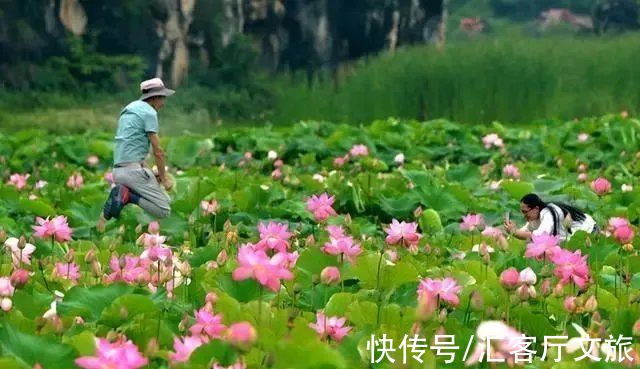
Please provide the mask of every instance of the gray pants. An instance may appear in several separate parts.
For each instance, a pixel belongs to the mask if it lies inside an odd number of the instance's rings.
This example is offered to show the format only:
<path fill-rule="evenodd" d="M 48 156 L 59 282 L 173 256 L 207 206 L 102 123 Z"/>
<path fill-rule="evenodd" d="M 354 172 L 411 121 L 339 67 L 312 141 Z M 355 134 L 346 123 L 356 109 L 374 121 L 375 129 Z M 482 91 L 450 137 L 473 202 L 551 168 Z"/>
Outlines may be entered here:
<path fill-rule="evenodd" d="M 167 218 L 170 214 L 170 199 L 157 180 L 150 168 L 136 166 L 114 167 L 113 174 L 114 183 L 126 186 L 140 195 L 140 199 L 138 205 L 143 209 L 152 215 L 159 218 Z"/>

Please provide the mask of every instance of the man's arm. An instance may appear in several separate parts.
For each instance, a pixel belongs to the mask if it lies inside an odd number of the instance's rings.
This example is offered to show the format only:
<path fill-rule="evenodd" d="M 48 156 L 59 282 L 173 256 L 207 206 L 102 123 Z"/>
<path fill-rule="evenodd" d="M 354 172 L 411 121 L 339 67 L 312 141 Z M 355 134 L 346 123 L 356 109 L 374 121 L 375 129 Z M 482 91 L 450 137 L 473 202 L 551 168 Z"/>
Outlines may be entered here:
<path fill-rule="evenodd" d="M 165 187 L 165 189 L 169 190 L 171 186 L 169 184 L 166 179 L 165 166 L 165 159 L 164 152 L 160 146 L 159 139 L 156 133 L 149 132 L 148 136 L 150 140 L 157 169 L 158 173 L 158 179 L 159 183 Z"/>

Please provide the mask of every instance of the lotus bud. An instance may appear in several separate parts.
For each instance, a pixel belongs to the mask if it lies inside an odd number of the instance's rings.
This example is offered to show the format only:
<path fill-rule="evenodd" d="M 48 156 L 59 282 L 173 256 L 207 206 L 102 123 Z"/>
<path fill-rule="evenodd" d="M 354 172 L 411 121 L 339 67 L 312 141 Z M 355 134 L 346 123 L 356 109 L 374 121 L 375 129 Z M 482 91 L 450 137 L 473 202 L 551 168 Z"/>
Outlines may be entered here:
<path fill-rule="evenodd" d="M 85 261 L 85 263 L 89 264 L 97 260 L 96 254 L 96 250 L 95 248 L 91 248 L 86 254 L 84 259 Z"/>
<path fill-rule="evenodd" d="M 588 178 L 587 174 L 585 173 L 581 173 L 579 174 L 577 179 L 582 182 L 585 182 Z"/>
<path fill-rule="evenodd" d="M 16 288 L 20 288 L 24 286 L 28 281 L 29 277 L 29 274 L 27 270 L 23 269 L 16 269 L 11 275 L 10 280 L 12 285 Z"/>
<path fill-rule="evenodd" d="M 482 260 L 483 264 L 488 265 L 490 262 L 490 256 L 487 252 L 486 254 L 482 255 Z"/>
<path fill-rule="evenodd" d="M 75 253 L 74 249 L 69 249 L 69 250 L 65 255 L 65 261 L 68 263 L 72 263 L 74 260 Z"/>
<path fill-rule="evenodd" d="M 91 265 L 91 270 L 93 274 L 94 277 L 100 277 L 102 274 L 101 265 L 98 261 L 94 261 Z"/>
<path fill-rule="evenodd" d="M 564 292 L 564 288 L 562 284 L 558 283 L 554 288 L 552 293 L 554 297 L 559 297 L 563 296 Z"/>
<path fill-rule="evenodd" d="M 339 283 L 341 278 L 339 269 L 337 267 L 331 266 L 330 267 L 326 267 L 322 270 L 321 275 L 320 277 L 323 284 L 330 285 Z"/>
<path fill-rule="evenodd" d="M 216 262 L 221 266 L 225 264 L 228 258 L 227 252 L 226 249 L 222 249 L 224 250 L 220 251 L 218 255 L 217 254 Z"/>
<path fill-rule="evenodd" d="M 19 239 L 18 244 L 19 245 L 17 245 L 19 249 L 24 249 L 26 246 L 26 238 L 23 236 L 22 235 Z"/>
<path fill-rule="evenodd" d="M 635 336 L 640 337 L 640 319 L 638 319 L 634 324 L 632 330 L 632 334 Z"/>
<path fill-rule="evenodd" d="M 160 228 L 160 226 L 158 222 L 157 221 L 153 221 L 149 223 L 148 228 L 148 232 L 152 234 L 159 234 Z"/>
<path fill-rule="evenodd" d="M 217 294 L 214 292 L 210 292 L 206 295 L 205 299 L 207 303 L 215 304 L 217 302 L 218 298 Z"/>
<path fill-rule="evenodd" d="M 426 255 L 427 255 L 431 254 L 432 250 L 432 248 L 430 244 L 425 244 L 423 250 Z"/>
<path fill-rule="evenodd" d="M 500 276 L 500 281 L 503 286 L 508 289 L 513 289 L 518 286 L 519 282 L 520 275 L 516 269 L 511 267 L 502 272 Z"/>
<path fill-rule="evenodd" d="M 142 232 L 142 224 L 138 224 L 135 229 L 136 234 L 141 234 Z"/>
<path fill-rule="evenodd" d="M 438 316 L 438 322 L 444 324 L 447 320 L 447 318 L 448 314 L 446 309 L 441 309 Z"/>
<path fill-rule="evenodd" d="M 159 351 L 159 347 L 157 339 L 153 336 L 149 341 L 144 352 L 144 356 L 149 357 L 155 357 L 158 355 Z"/>
<path fill-rule="evenodd" d="M 414 218 L 418 218 L 423 212 L 423 208 L 420 206 L 419 206 L 413 211 Z"/>
<path fill-rule="evenodd" d="M 477 291 L 475 290 L 471 293 L 470 300 L 470 305 L 472 310 L 476 311 L 480 311 L 484 310 L 484 303 L 482 295 Z"/>
<path fill-rule="evenodd" d="M 430 295 L 425 293 L 419 295 L 418 300 L 416 311 L 416 320 L 422 321 L 426 321 L 431 319 L 434 315 L 437 308 L 437 300 Z"/>
<path fill-rule="evenodd" d="M 84 320 L 81 316 L 76 316 L 74 319 L 74 323 L 77 325 L 84 325 L 85 321 Z"/>
<path fill-rule="evenodd" d="M 230 227 L 231 229 L 232 224 L 230 220 L 231 219 L 227 219 L 223 225 L 223 230 L 225 230 L 225 231 L 229 229 Z"/>
<path fill-rule="evenodd" d="M 8 312 L 12 309 L 13 304 L 11 299 L 7 297 L 5 297 L 0 300 L 0 307 L 3 311 Z"/>
<path fill-rule="evenodd" d="M 347 213 L 344 218 L 344 222 L 346 226 L 347 226 L 351 225 L 352 221 L 352 219 L 350 215 L 350 214 Z"/>
<path fill-rule="evenodd" d="M 541 292 L 544 297 L 548 297 L 551 293 L 552 292 L 551 285 L 551 279 L 548 278 L 543 281 L 540 288 Z"/>
<path fill-rule="evenodd" d="M 630 253 L 634 251 L 634 247 L 633 244 L 629 243 L 625 244 L 622 247 L 623 250 Z"/>
<path fill-rule="evenodd" d="M 596 299 L 594 295 L 591 295 L 584 304 L 584 310 L 587 312 L 593 312 L 597 310 L 598 304 Z"/>
<path fill-rule="evenodd" d="M 575 296 L 570 296 L 566 298 L 565 299 L 563 304 L 565 309 L 565 310 L 571 314 L 575 313 L 577 309 L 576 298 Z"/>
<path fill-rule="evenodd" d="M 311 234 L 306 238 L 305 243 L 305 245 L 310 246 L 316 245 L 315 244 L 316 242 L 314 237 L 313 234 Z"/>
<path fill-rule="evenodd" d="M 226 332 L 225 337 L 227 341 L 234 345 L 242 347 L 249 345 L 255 342 L 257 338 L 257 331 L 250 323 L 246 322 L 238 322 L 240 323 L 235 323 L 230 326 L 229 327 Z"/>

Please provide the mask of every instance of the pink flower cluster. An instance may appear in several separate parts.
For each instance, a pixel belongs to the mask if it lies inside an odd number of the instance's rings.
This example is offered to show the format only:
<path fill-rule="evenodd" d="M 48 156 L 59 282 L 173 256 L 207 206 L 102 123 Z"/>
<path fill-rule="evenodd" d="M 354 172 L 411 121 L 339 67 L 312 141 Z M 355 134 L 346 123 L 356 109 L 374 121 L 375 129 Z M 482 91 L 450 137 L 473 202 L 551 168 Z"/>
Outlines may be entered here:
<path fill-rule="evenodd" d="M 582 289 L 590 279 L 589 274 L 589 269 L 586 260 L 587 256 L 582 256 L 580 249 L 573 253 L 559 246 L 559 237 L 553 236 L 543 233 L 544 234 L 532 236 L 532 242 L 527 245 L 527 249 L 525 253 L 525 257 L 534 258 L 538 260 L 545 260 L 555 264 L 554 274 L 560 279 L 560 283 L 564 285 L 572 282 Z"/>
<path fill-rule="evenodd" d="M 217 200 L 213 199 L 211 200 L 205 200 L 201 201 L 200 205 L 203 215 L 205 215 L 216 214 L 219 208 L 219 204 Z"/>
<path fill-rule="evenodd" d="M 332 207 L 335 200 L 335 196 L 330 196 L 326 193 L 323 193 L 318 196 L 313 194 L 307 201 L 307 209 L 312 212 L 317 222 L 321 222 L 326 220 L 330 217 L 338 215 Z"/>
<path fill-rule="evenodd" d="M 324 252 L 331 255 L 339 255 L 344 258 L 349 262 L 353 264 L 356 262 L 356 257 L 362 253 L 360 245 L 356 243 L 352 237 L 345 234 L 343 228 L 339 226 L 328 225 L 327 230 L 329 233 L 329 242 L 325 243 L 321 249 Z"/>

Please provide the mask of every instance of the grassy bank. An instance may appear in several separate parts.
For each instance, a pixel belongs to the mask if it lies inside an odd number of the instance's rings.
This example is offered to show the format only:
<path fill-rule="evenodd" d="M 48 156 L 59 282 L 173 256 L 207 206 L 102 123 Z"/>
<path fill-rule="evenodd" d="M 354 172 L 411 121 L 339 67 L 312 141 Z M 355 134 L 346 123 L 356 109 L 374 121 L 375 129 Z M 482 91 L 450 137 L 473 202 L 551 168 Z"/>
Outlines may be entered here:
<path fill-rule="evenodd" d="M 474 123 L 496 120 L 515 123 L 545 118 L 570 119 L 574 117 L 596 115 L 623 110 L 635 113 L 640 105 L 640 70 L 637 66 L 640 49 L 640 37 L 634 35 L 612 39 L 547 38 L 543 39 L 488 39 L 450 44 L 442 51 L 424 47 L 402 50 L 393 55 L 384 55 L 363 64 L 335 91 L 330 81 L 317 83 L 311 90 L 296 82 L 284 82 L 278 89 L 278 102 L 274 121 L 287 121 L 301 119 L 323 119 L 337 121 L 361 122 L 387 116 L 425 119 L 442 117 L 458 121 Z"/>

